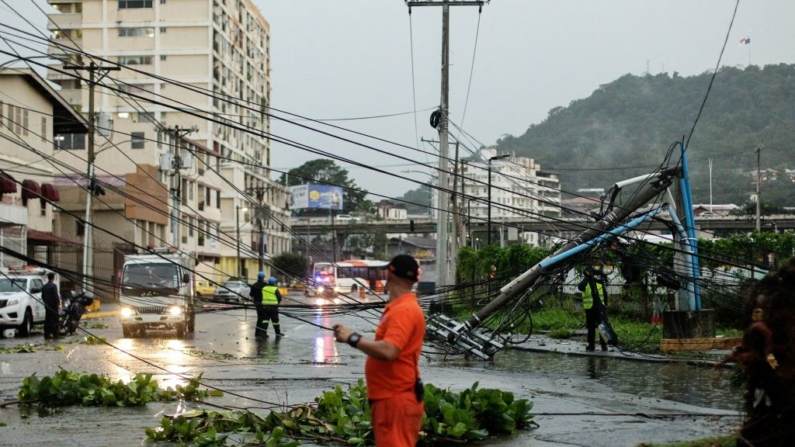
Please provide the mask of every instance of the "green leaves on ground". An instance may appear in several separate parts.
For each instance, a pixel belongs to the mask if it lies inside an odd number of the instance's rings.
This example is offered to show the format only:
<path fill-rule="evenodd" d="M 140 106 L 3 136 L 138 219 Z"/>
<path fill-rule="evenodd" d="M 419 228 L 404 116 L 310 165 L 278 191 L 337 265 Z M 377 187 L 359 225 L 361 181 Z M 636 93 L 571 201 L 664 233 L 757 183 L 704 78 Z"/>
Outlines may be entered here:
<path fill-rule="evenodd" d="M 24 379 L 18 397 L 21 402 L 33 404 L 41 409 L 48 409 L 73 405 L 84 406 L 142 406 L 151 401 L 199 400 L 211 394 L 208 390 L 199 389 L 200 375 L 184 386 L 178 385 L 174 388 L 160 389 L 151 374 L 137 374 L 133 379 L 126 383 L 121 380 L 114 382 L 105 376 L 61 370 L 51 377 L 46 375 L 40 379 L 34 374 Z"/>
<path fill-rule="evenodd" d="M 265 416 L 246 411 L 190 411 L 174 417 L 162 418 L 160 427 L 146 430 L 147 441 L 164 441 L 186 443 L 193 445 L 226 445 L 227 437 L 233 433 L 245 445 L 294 446 L 301 444 L 294 439 L 308 440 L 315 443 L 334 443 L 358 446 L 373 445 L 373 437 L 370 410 L 364 382 L 360 380 L 345 391 L 339 386 L 315 399 L 315 405 L 296 406 L 285 412 L 272 411 Z M 457 443 L 486 438 L 490 436 L 511 434 L 520 429 L 529 429 L 536 425 L 529 414 L 533 404 L 524 399 L 515 400 L 513 394 L 499 390 L 479 389 L 477 383 L 470 388 L 459 393 L 440 389 L 430 384 L 425 385 L 426 410 L 421 431 L 421 442 L 425 445 Z"/>

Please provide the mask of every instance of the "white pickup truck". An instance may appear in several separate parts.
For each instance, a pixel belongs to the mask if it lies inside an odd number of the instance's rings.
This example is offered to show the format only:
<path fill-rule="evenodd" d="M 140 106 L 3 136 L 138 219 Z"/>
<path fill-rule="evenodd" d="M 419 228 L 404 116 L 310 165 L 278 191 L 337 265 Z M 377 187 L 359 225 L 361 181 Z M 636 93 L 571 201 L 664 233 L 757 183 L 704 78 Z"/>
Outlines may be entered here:
<path fill-rule="evenodd" d="M 17 329 L 20 335 L 25 336 L 30 334 L 34 324 L 43 324 L 45 317 L 45 308 L 41 298 L 41 290 L 46 281 L 46 271 L 42 269 L 2 269 L 3 273 L 0 277 L 0 328 L 5 329 L 12 328 Z"/>

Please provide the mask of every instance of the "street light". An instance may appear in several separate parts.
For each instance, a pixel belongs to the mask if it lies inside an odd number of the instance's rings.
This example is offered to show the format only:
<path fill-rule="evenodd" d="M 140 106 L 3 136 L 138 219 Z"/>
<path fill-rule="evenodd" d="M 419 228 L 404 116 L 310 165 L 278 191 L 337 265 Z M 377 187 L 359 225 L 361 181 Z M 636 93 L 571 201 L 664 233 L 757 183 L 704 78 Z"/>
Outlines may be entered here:
<path fill-rule="evenodd" d="M 236 205 L 236 219 L 237 241 L 237 262 L 238 278 L 242 280 L 243 276 L 242 270 L 242 265 L 240 251 L 241 251 L 240 242 L 240 222 L 239 215 L 240 211 L 246 212 L 249 209 L 245 207 L 242 208 L 238 205 Z"/>
<path fill-rule="evenodd" d="M 487 204 L 488 208 L 487 225 L 487 245 L 491 246 L 491 209 L 492 205 L 491 200 L 491 190 L 492 174 L 491 165 L 492 161 L 497 160 L 504 159 L 510 157 L 510 154 L 504 154 L 491 157 L 488 160 L 488 193 Z"/>

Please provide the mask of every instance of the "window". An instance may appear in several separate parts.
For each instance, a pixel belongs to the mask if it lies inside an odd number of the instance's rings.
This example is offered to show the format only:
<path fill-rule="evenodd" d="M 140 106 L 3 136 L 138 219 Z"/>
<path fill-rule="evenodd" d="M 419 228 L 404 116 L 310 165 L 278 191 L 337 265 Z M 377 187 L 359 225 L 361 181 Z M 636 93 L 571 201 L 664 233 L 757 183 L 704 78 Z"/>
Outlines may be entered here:
<path fill-rule="evenodd" d="M 4 111 L 3 109 L 4 105 L 3 101 L 0 101 L 0 128 L 4 127 L 3 126 Z M 9 107 L 11 107 L 10 104 Z"/>
<path fill-rule="evenodd" d="M 83 237 L 85 233 L 84 232 L 85 227 L 83 222 L 79 220 L 76 219 L 76 236 L 81 237 Z"/>
<path fill-rule="evenodd" d="M 205 191 L 205 198 L 204 202 L 208 208 L 209 208 L 211 201 L 211 190 L 210 188 L 206 188 Z"/>
<path fill-rule="evenodd" d="M 167 32 L 167 28 L 165 27 L 160 27 L 160 32 L 161 34 L 165 34 Z"/>
<path fill-rule="evenodd" d="M 153 61 L 152 60 L 152 56 L 119 56 L 118 61 L 119 65 L 152 65 Z"/>
<path fill-rule="evenodd" d="M 144 149 L 145 145 L 145 132 L 131 132 L 131 149 Z"/>
<path fill-rule="evenodd" d="M 167 60 L 167 56 L 165 55 L 161 55 L 160 57 L 160 61 L 165 61 Z M 167 84 L 163 84 L 164 87 Z"/>
<path fill-rule="evenodd" d="M 125 28 L 118 28 L 118 37 L 154 37 L 154 27 L 127 27 Z"/>
<path fill-rule="evenodd" d="M 47 140 L 47 121 L 46 117 L 41 117 L 41 131 L 40 133 L 41 137 L 41 141 L 44 142 Z"/>
<path fill-rule="evenodd" d="M 220 209 L 221 207 L 221 193 L 219 189 L 217 192 L 216 190 L 216 208 Z"/>
<path fill-rule="evenodd" d="M 193 194 L 194 188 L 194 182 L 190 181 L 188 183 L 188 200 L 192 201 L 193 200 L 194 192 Z"/>
<path fill-rule="evenodd" d="M 86 145 L 85 142 L 86 134 L 60 134 L 53 137 L 54 149 L 59 150 L 78 150 L 85 149 Z"/>
<path fill-rule="evenodd" d="M 22 123 L 23 121 L 22 128 L 22 133 L 24 136 L 28 136 L 29 124 L 29 119 L 28 110 L 22 110 Z"/>
<path fill-rule="evenodd" d="M 118 9 L 133 9 L 148 8 L 152 8 L 152 0 L 118 0 Z"/>
<path fill-rule="evenodd" d="M 188 217 L 189 237 L 193 237 L 194 235 L 194 221 L 193 217 Z"/>

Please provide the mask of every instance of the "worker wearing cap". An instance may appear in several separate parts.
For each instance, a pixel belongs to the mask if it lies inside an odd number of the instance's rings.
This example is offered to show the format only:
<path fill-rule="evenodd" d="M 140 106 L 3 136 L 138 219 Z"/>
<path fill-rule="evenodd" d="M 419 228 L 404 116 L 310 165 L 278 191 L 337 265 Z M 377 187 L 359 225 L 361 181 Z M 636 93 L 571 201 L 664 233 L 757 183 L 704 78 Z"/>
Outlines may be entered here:
<path fill-rule="evenodd" d="M 266 286 L 262 290 L 262 297 L 261 301 L 262 307 L 262 316 L 260 319 L 260 325 L 262 326 L 263 336 L 267 337 L 268 324 L 272 322 L 276 337 L 284 337 L 280 327 L 278 308 L 282 298 L 277 286 L 277 281 L 275 277 L 270 277 Z"/>
<path fill-rule="evenodd" d="M 375 340 L 366 339 L 346 326 L 340 324 L 334 325 L 335 337 L 338 342 L 345 342 L 366 354 L 365 373 L 368 397 L 371 406 L 372 424 L 376 446 L 414 447 L 417 443 L 424 411 L 422 383 L 420 379 L 418 364 L 425 332 L 425 318 L 412 288 L 419 278 L 419 266 L 416 260 L 408 255 L 398 255 L 387 265 L 387 275 L 389 299 L 375 333 Z"/>
<path fill-rule="evenodd" d="M 259 271 L 257 282 L 250 286 L 249 297 L 254 303 L 256 309 L 257 317 L 255 331 L 255 337 L 267 337 L 267 326 L 263 327 L 262 325 L 265 319 L 264 308 L 262 301 L 263 301 L 263 290 L 267 284 L 265 281 L 265 272 Z"/>

